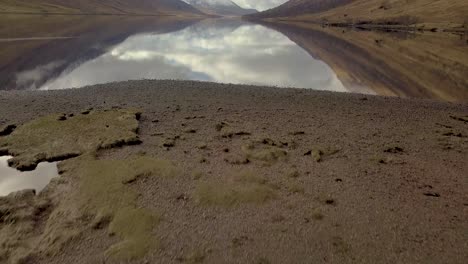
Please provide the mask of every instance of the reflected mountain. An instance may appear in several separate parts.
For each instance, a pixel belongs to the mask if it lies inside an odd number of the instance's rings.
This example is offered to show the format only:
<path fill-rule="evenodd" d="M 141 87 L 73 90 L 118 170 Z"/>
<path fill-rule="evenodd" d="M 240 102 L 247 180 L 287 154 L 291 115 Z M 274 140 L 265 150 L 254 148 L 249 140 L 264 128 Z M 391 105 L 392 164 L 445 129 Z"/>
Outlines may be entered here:
<path fill-rule="evenodd" d="M 68 51 L 46 59 L 34 54 L 42 63 L 33 63 L 34 67 L 10 70 L 10 86 L 19 89 L 59 89 L 84 86 L 109 82 L 140 79 L 172 79 L 195 80 L 242 84 L 269 85 L 309 88 L 338 91 L 346 91 L 332 70 L 324 63 L 309 56 L 306 52 L 280 33 L 260 25 L 249 24 L 239 19 L 209 19 L 175 28 L 172 23 L 166 24 L 172 27 L 152 27 L 132 21 L 129 26 L 123 21 L 118 21 L 118 30 L 124 32 L 120 35 L 111 35 L 103 41 L 104 33 L 108 34 L 113 25 L 99 27 L 103 31 L 94 37 L 84 33 L 95 41 L 68 47 Z M 73 59 L 64 64 L 60 57 L 77 52 Z M 60 43 L 64 47 L 79 40 L 69 39 L 62 39 Z M 54 53 L 57 49 L 40 50 L 44 54 Z M 29 58 L 30 54 L 24 53 L 18 58 Z M 139 28 L 139 32 L 135 32 L 134 27 Z M 34 78 L 34 85 L 30 84 Z"/>
<path fill-rule="evenodd" d="M 364 92 L 369 88 L 377 94 L 382 95 L 405 97 L 430 98 L 448 101 L 468 101 L 468 49 L 467 40 L 462 36 L 454 34 L 430 33 L 388 32 L 349 30 L 334 28 L 324 28 L 307 24 L 261 23 L 282 33 L 303 48 L 313 57 L 323 61 L 330 66 L 347 89 L 354 92 Z"/>
<path fill-rule="evenodd" d="M 240 84 L 266 85 L 406 97 L 429 98 L 451 101 L 468 101 L 468 47 L 465 39 L 455 34 L 429 33 L 420 34 L 346 30 L 334 28 L 324 28 L 303 24 L 269 23 L 255 24 L 232 18 L 207 19 L 203 20 L 185 19 L 175 16 L 156 17 L 100 16 L 14 16 L 0 18 L 0 25 L 13 25 L 0 27 L 0 89 L 63 89 L 119 81 L 143 79 L 170 79 L 193 80 Z"/>
<path fill-rule="evenodd" d="M 0 25 L 9 25 L 0 28 L 0 90 L 8 90 L 35 89 L 40 87 L 46 82 L 59 76 L 63 71 L 72 69 L 107 52 L 110 48 L 122 42 L 130 36 L 140 33 L 161 34 L 180 30 L 199 21 L 193 18 L 189 19 L 183 19 L 173 16 L 150 17 L 80 16 L 1 16 Z"/>

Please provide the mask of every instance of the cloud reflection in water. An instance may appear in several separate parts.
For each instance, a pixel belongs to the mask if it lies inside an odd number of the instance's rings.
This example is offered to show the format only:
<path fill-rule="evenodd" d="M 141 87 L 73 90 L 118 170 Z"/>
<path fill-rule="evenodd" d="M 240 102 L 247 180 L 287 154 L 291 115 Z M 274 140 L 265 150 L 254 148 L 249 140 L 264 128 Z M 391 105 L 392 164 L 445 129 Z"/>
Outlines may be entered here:
<path fill-rule="evenodd" d="M 244 24 L 239 21 L 229 21 L 199 23 L 180 31 L 163 34 L 138 34 L 130 37 L 98 57 L 66 70 L 55 79 L 47 81 L 40 89 L 57 89 L 90 85 L 109 82 L 142 79 L 182 79 L 241 84 L 268 85 L 287 87 L 311 88 L 319 90 L 346 91 L 334 72 L 322 61 L 314 59 L 298 46 L 282 34 L 259 25 Z"/>

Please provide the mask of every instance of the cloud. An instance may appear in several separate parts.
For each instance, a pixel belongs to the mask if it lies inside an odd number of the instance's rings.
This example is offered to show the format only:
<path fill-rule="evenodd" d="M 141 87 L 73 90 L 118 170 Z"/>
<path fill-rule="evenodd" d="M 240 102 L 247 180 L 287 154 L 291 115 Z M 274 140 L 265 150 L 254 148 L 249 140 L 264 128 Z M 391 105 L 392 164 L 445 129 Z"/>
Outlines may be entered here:
<path fill-rule="evenodd" d="M 210 81 L 225 83 L 265 85 L 308 88 L 324 90 L 345 91 L 345 89 L 332 70 L 325 63 L 310 56 L 301 48 L 280 33 L 259 25 L 245 24 L 237 20 L 222 20 L 217 22 L 210 21 L 196 24 L 181 31 L 164 34 L 140 34 L 130 37 L 101 56 L 63 72 L 58 78 L 45 84 L 41 89 L 58 89 L 66 87 L 79 87 L 101 83 L 140 79 L 176 79 Z"/>
<path fill-rule="evenodd" d="M 280 5 L 288 1 L 289 0 L 233 0 L 233 2 L 235 2 L 240 6 L 244 8 L 253 8 L 258 10 L 261 11 L 275 7 Z"/>
<path fill-rule="evenodd" d="M 65 63 L 64 61 L 56 61 L 43 65 L 41 65 L 31 70 L 20 72 L 16 74 L 16 87 L 27 87 L 30 89 L 36 89 L 38 83 L 40 83 L 48 76 Z"/>

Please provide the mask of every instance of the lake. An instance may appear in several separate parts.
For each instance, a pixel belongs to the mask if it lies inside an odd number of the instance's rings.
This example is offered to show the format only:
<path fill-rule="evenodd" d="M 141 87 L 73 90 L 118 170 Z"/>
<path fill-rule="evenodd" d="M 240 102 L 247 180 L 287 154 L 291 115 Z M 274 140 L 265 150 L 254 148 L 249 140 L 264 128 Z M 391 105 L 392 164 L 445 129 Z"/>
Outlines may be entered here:
<path fill-rule="evenodd" d="M 0 27 L 0 90 L 40 90 L 74 88 L 109 82 L 143 79 L 174 79 L 315 89 L 320 90 L 435 99 L 447 101 L 468 101 L 468 47 L 466 36 L 448 33 L 394 32 L 380 32 L 334 28 L 326 28 L 297 24 L 255 24 L 237 19 L 218 19 L 190 20 L 173 17 L 121 17 L 105 16 L 101 17 L 59 16 L 5 16 L 0 19 L 2 25 L 10 25 Z"/>

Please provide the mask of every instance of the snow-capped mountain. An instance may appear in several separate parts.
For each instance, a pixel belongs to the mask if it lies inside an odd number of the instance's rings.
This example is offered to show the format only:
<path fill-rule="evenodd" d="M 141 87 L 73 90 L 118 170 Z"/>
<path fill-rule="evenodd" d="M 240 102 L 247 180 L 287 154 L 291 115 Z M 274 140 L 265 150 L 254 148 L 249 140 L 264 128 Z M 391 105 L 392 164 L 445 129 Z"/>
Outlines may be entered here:
<path fill-rule="evenodd" d="M 245 9 L 241 7 L 232 1 L 228 0 L 182 0 L 205 13 L 214 15 L 231 16 L 240 16 L 255 13 L 259 11 L 252 9 Z"/>

